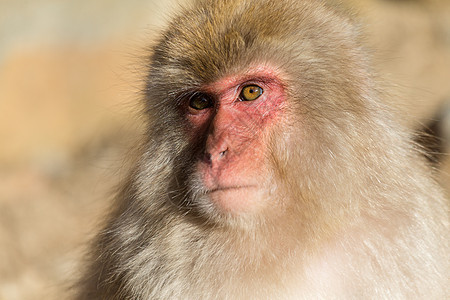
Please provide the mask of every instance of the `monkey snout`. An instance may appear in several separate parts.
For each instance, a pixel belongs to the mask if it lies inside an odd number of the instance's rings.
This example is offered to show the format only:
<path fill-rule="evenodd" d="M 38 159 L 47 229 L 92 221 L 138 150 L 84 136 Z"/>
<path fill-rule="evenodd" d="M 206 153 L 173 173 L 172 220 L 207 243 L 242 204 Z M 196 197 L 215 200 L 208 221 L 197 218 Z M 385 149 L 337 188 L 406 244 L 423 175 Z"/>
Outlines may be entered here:
<path fill-rule="evenodd" d="M 227 156 L 228 152 L 229 151 L 227 147 L 226 148 L 222 150 L 218 150 L 214 149 L 210 151 L 206 151 L 204 155 L 204 160 L 207 164 L 211 165 L 216 164 Z"/>

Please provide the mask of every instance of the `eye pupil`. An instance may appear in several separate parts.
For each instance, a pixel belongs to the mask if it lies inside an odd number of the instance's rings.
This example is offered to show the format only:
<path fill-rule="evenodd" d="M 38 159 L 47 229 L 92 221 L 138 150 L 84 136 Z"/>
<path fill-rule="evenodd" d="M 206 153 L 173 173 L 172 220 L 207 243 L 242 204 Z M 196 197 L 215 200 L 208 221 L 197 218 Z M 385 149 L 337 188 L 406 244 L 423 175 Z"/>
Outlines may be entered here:
<path fill-rule="evenodd" d="M 212 100 L 207 95 L 203 94 L 195 94 L 190 98 L 189 105 L 190 107 L 196 110 L 202 110 L 208 108 L 212 106 Z"/>
<path fill-rule="evenodd" d="M 262 95 L 263 91 L 264 90 L 260 87 L 256 85 L 248 85 L 243 88 L 240 94 L 240 100 L 243 101 L 251 101 L 255 100 Z"/>

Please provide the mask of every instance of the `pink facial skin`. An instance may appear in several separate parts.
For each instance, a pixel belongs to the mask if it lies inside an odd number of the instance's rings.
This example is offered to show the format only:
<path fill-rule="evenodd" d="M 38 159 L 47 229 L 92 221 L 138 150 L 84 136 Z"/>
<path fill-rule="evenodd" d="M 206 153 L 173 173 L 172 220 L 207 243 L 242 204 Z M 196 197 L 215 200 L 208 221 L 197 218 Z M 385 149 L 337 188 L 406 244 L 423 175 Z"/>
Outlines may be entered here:
<path fill-rule="evenodd" d="M 251 69 L 250 71 L 229 76 L 203 87 L 200 91 L 210 96 L 214 103 L 211 107 L 197 111 L 189 106 L 186 110 L 186 115 L 188 122 L 188 129 L 193 140 L 206 139 L 205 152 L 202 158 L 197 163 L 197 171 L 202 181 L 205 190 L 211 200 L 219 209 L 233 213 L 237 213 L 254 210 L 262 204 L 257 202 L 258 196 L 262 189 L 262 180 L 268 171 L 265 160 L 268 140 L 267 135 L 286 103 L 285 89 L 279 75 L 275 70 L 264 66 Z M 256 85 L 262 88 L 263 92 L 257 99 L 250 101 L 241 101 L 240 94 L 243 88 L 249 85 Z"/>

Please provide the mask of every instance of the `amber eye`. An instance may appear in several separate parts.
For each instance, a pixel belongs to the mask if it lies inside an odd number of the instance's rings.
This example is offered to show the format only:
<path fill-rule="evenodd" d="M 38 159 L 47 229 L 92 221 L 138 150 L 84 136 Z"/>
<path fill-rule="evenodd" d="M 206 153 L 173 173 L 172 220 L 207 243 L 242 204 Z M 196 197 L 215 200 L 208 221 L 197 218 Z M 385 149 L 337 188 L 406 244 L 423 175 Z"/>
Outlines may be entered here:
<path fill-rule="evenodd" d="M 213 102 L 211 98 L 207 95 L 200 93 L 196 93 L 190 98 L 189 102 L 189 106 L 194 109 L 197 110 L 202 110 L 213 106 Z"/>
<path fill-rule="evenodd" d="M 256 85 L 248 85 L 243 88 L 239 96 L 242 101 L 251 101 L 255 100 L 260 96 L 263 94 L 263 89 L 260 87 Z"/>

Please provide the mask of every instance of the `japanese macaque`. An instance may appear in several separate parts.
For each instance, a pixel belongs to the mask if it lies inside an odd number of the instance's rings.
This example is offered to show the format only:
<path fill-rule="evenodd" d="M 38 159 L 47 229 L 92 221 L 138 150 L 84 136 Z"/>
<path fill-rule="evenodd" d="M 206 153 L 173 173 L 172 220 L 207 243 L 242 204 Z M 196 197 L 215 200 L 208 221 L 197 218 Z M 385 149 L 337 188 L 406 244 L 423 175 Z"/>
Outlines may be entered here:
<path fill-rule="evenodd" d="M 443 299 L 448 297 L 448 283 L 447 203 L 425 159 L 412 141 L 412 135 L 395 121 L 382 99 L 352 16 L 324 1 L 310 0 L 199 0 L 179 13 L 162 34 L 151 55 L 145 95 L 145 112 L 148 119 L 148 128 L 141 155 L 118 196 L 105 228 L 98 236 L 91 251 L 91 262 L 79 286 L 78 299 L 408 299 Z"/>

